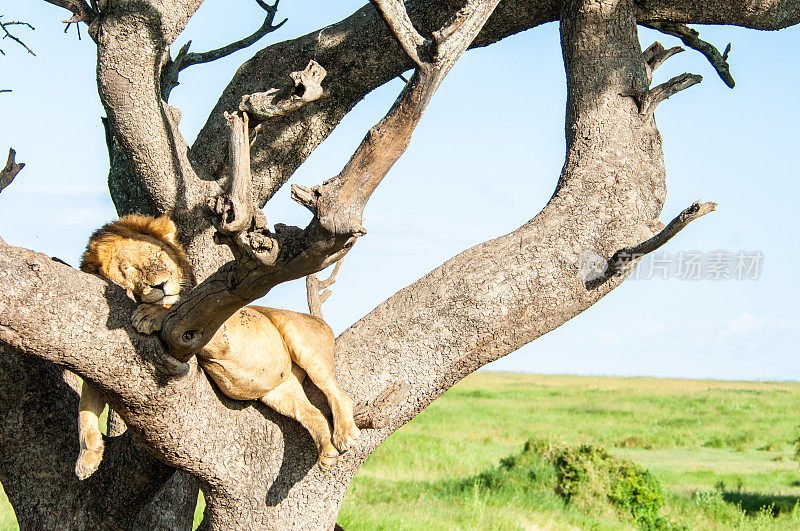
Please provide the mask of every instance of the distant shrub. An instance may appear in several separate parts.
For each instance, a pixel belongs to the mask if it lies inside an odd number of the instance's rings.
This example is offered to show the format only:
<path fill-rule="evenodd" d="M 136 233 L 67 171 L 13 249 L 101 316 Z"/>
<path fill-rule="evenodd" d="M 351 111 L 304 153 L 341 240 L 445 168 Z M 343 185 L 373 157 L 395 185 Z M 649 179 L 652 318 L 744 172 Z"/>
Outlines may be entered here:
<path fill-rule="evenodd" d="M 562 448 L 555 453 L 553 461 L 557 471 L 558 479 L 557 492 L 568 499 L 587 504 L 606 499 L 616 506 L 619 511 L 631 518 L 641 529 L 662 529 L 671 527 L 659 514 L 664 504 L 664 494 L 660 483 L 650 472 L 630 461 L 612 456 L 604 449 L 590 445 L 582 445 L 577 447 Z"/>
<path fill-rule="evenodd" d="M 525 443 L 523 452 L 501 459 L 500 466 L 472 478 L 461 485 L 461 490 L 475 494 L 479 489 L 531 497 L 546 491 L 557 494 L 564 501 L 594 514 L 605 513 L 612 517 L 616 515 L 633 521 L 639 528 L 649 530 L 673 528 L 660 514 L 665 502 L 662 487 L 658 480 L 646 470 L 630 461 L 610 455 L 606 450 L 592 445 L 570 446 L 559 445 L 550 440 L 534 439 Z"/>

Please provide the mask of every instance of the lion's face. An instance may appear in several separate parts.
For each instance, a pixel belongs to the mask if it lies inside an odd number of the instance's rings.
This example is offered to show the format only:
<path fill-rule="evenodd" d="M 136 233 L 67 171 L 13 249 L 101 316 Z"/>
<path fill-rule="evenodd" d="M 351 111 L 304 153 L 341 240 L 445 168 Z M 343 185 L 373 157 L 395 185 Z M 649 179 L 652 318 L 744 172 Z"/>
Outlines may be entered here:
<path fill-rule="evenodd" d="M 116 242 L 113 257 L 107 271 L 107 277 L 113 282 L 125 288 L 146 303 L 166 305 L 175 304 L 187 285 L 187 281 L 180 266 L 170 249 L 161 242 L 143 239 L 123 239 Z"/>
<path fill-rule="evenodd" d="M 146 216 L 133 215 L 124 217 L 103 227 L 92 236 L 81 264 L 81 270 L 102 276 L 124 288 L 142 302 L 167 306 L 177 303 L 182 293 L 194 286 L 194 279 L 188 260 L 175 238 L 175 226 L 168 217 L 154 218 Z"/>

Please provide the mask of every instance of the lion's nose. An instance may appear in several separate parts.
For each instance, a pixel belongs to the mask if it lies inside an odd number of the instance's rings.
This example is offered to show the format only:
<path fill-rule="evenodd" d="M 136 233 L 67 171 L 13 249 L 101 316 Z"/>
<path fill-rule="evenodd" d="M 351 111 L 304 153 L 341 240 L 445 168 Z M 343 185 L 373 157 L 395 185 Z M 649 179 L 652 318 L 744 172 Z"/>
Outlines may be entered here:
<path fill-rule="evenodd" d="M 152 285 L 152 287 L 156 289 L 161 289 L 159 290 L 164 291 L 167 283 L 167 281 L 164 281 L 163 283 L 157 284 Z"/>

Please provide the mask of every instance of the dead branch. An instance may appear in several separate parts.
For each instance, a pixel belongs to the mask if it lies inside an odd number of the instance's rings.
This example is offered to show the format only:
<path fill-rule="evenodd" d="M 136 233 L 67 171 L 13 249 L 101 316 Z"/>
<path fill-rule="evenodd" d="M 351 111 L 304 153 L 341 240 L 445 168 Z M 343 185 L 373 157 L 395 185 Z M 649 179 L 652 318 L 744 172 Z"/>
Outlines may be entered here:
<path fill-rule="evenodd" d="M 275 0 L 274 4 L 269 4 L 261 0 L 254 0 L 267 13 L 262 25 L 252 34 L 239 40 L 217 49 L 199 53 L 188 52 L 192 40 L 186 43 L 179 51 L 175 58 L 167 63 L 162 70 L 161 79 L 161 91 L 163 100 L 167 102 L 172 89 L 179 85 L 178 77 L 182 70 L 194 65 L 210 62 L 225 57 L 250 46 L 266 35 L 279 29 L 288 19 L 284 20 L 273 26 L 278 6 L 280 0 Z"/>
<path fill-rule="evenodd" d="M 645 61 L 646 68 L 646 72 L 648 79 L 648 83 L 652 82 L 652 73 L 669 58 L 676 54 L 684 51 L 683 47 L 677 46 L 666 50 L 661 43 L 656 41 L 643 52 L 643 57 Z"/>
<path fill-rule="evenodd" d="M 664 21 L 650 21 L 641 23 L 641 24 L 652 29 L 677 37 L 687 46 L 700 52 L 705 56 L 717 72 L 719 76 L 729 88 L 734 88 L 735 82 L 730 73 L 730 66 L 727 60 L 731 47 L 730 42 L 726 47 L 723 53 L 720 53 L 718 49 L 711 44 L 699 38 L 699 32 L 689 27 L 684 24 Z"/>
<path fill-rule="evenodd" d="M 332 293 L 328 288 L 334 284 L 338 273 L 343 261 L 344 256 L 337 261 L 332 272 L 328 278 L 324 280 L 319 280 L 316 273 L 306 276 L 307 297 L 308 305 L 310 314 L 323 320 L 321 305 L 329 298 Z"/>
<path fill-rule="evenodd" d="M 221 324 L 241 306 L 264 295 L 277 284 L 310 275 L 327 267 L 341 258 L 366 231 L 362 225 L 363 210 L 370 196 L 408 146 L 412 135 L 434 93 L 452 66 L 473 40 L 500 0 L 470 0 L 441 30 L 433 33 L 434 41 L 429 59 L 418 55 L 421 64 L 385 117 L 370 130 L 340 174 L 314 188 L 292 185 L 292 198 L 313 212 L 314 217 L 305 229 L 276 225 L 274 232 L 269 230 L 259 210 L 255 212 L 248 230 L 232 234 L 219 233 L 218 241 L 228 245 L 236 258 L 205 281 L 173 308 L 164 326 L 162 337 L 179 359 L 184 359 L 204 346 Z M 377 4 L 391 29 L 400 28 L 406 33 L 397 39 L 407 42 L 420 42 L 401 0 L 386 0 Z"/>
<path fill-rule="evenodd" d="M 429 42 L 417 32 L 407 15 L 405 13 L 405 6 L 401 3 L 391 0 L 371 0 L 374 4 L 405 52 L 418 67 L 423 67 L 423 61 L 420 55 L 420 50 L 429 43 Z"/>
<path fill-rule="evenodd" d="M 239 105 L 239 110 L 249 114 L 259 121 L 264 121 L 293 112 L 305 104 L 318 99 L 323 95 L 321 84 L 327 74 L 324 68 L 312 59 L 303 71 L 291 72 L 290 76 L 293 81 L 293 85 L 287 92 L 274 88 L 267 91 L 243 96 Z"/>
<path fill-rule="evenodd" d="M 695 74 L 685 73 L 669 80 L 644 93 L 638 100 L 640 113 L 649 118 L 653 113 L 658 104 L 662 102 L 678 92 L 688 88 L 702 81 L 702 76 Z"/>
<path fill-rule="evenodd" d="M 610 278 L 633 260 L 655 251 L 666 243 L 691 222 L 715 210 L 718 204 L 712 202 L 700 203 L 696 201 L 677 216 L 663 229 L 651 238 L 637 245 L 618 250 L 608 261 L 608 265 L 604 275 L 605 279 Z"/>
<path fill-rule="evenodd" d="M 7 162 L 4 168 L 0 172 L 0 193 L 12 182 L 18 173 L 22 170 L 26 163 L 15 163 L 15 157 L 16 153 L 13 148 L 9 148 L 9 152 Z"/>
<path fill-rule="evenodd" d="M 222 234 L 236 234 L 249 228 L 253 215 L 254 207 L 251 190 L 249 136 L 248 117 L 246 113 L 224 113 L 230 130 L 229 152 L 230 164 L 230 193 L 217 196 L 210 201 L 209 206 L 214 214 L 213 220 L 216 228 Z"/>
<path fill-rule="evenodd" d="M 3 39 L 9 38 L 21 46 L 31 55 L 36 56 L 36 54 L 27 46 L 23 40 L 12 33 L 9 28 L 13 26 L 20 26 L 29 28 L 31 30 L 36 30 L 30 23 L 19 21 L 14 21 L 4 22 L 0 21 L 0 27 L 4 34 L 2 38 Z M 0 54 L 5 55 L 4 51 L 0 48 Z M 0 15 L 1 19 L 3 15 Z"/>

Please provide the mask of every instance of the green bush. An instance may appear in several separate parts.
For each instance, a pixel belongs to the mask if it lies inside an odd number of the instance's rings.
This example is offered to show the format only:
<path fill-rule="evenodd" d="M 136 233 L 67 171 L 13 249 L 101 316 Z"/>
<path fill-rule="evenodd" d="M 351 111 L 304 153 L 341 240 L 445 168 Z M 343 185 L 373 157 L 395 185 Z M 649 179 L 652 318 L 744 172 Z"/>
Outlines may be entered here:
<path fill-rule="evenodd" d="M 662 529 L 670 527 L 659 514 L 665 502 L 661 484 L 653 475 L 643 468 L 630 461 L 612 456 L 604 449 L 590 445 L 583 446 L 562 448 L 555 452 L 552 461 L 556 469 L 558 480 L 556 492 L 568 499 L 583 504 L 593 504 L 599 502 L 610 501 L 624 516 L 631 518 L 641 529 Z"/>
<path fill-rule="evenodd" d="M 541 504 L 549 496 L 554 501 L 559 498 L 566 504 L 583 512 L 631 521 L 642 529 L 663 529 L 671 527 L 660 514 L 665 502 L 661 485 L 655 477 L 646 470 L 627 460 L 615 457 L 602 448 L 590 445 L 570 446 L 559 445 L 549 440 L 533 439 L 525 443 L 522 452 L 502 459 L 498 467 L 484 472 L 461 483 L 459 489 L 463 492 L 470 492 L 475 496 L 480 492 L 494 496 L 502 494 L 513 496 L 518 499 L 537 499 Z"/>

